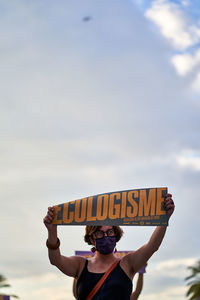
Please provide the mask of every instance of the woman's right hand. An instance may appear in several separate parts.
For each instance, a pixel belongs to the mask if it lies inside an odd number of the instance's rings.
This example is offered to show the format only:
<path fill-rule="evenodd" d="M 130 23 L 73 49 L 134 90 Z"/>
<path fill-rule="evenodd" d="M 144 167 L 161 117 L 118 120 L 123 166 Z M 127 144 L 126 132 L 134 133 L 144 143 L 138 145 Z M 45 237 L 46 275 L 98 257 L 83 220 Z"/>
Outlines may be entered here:
<path fill-rule="evenodd" d="M 53 220 L 53 218 L 54 208 L 52 207 L 48 207 L 48 210 L 46 215 L 43 220 L 44 223 L 46 227 L 49 231 L 52 231 L 54 227 L 55 227 L 57 226 L 52 224 Z"/>

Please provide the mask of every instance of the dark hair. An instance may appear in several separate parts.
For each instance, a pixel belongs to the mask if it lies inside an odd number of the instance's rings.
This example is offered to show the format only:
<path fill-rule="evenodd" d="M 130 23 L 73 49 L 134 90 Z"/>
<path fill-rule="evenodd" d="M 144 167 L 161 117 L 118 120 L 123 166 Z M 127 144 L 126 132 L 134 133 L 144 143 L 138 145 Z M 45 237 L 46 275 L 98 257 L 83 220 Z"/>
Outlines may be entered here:
<path fill-rule="evenodd" d="M 90 242 L 90 237 L 92 237 L 92 234 L 101 228 L 103 226 L 91 226 L 87 225 L 85 228 L 85 232 L 84 241 L 90 245 L 92 245 L 91 240 Z M 112 226 L 116 234 L 116 242 L 118 242 L 121 238 L 123 234 L 123 230 L 118 226 Z"/>

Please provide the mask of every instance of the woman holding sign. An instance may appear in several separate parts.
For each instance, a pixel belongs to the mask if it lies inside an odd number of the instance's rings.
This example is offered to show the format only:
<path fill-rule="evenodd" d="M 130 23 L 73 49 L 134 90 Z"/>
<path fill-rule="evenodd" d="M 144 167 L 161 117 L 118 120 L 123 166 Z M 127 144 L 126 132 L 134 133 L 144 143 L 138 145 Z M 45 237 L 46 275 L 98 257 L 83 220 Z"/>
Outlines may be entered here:
<path fill-rule="evenodd" d="M 61 255 L 59 248 L 60 242 L 57 236 L 57 226 L 52 224 L 53 218 L 53 208 L 49 206 L 47 214 L 44 219 L 44 223 L 48 231 L 48 238 L 46 243 L 48 250 L 50 262 L 67 275 L 77 279 L 77 294 L 78 300 L 123 300 L 130 300 L 132 289 L 132 281 L 134 276 L 138 271 L 160 247 L 166 231 L 167 226 L 157 226 L 147 243 L 137 250 L 126 255 L 120 260 L 115 256 L 114 251 L 116 244 L 121 238 L 123 231 L 119 226 L 86 226 L 85 240 L 89 245 L 93 245 L 96 251 L 95 256 L 89 260 L 83 257 L 75 256 L 68 257 Z M 165 206 L 168 213 L 168 217 L 170 218 L 174 210 L 174 204 L 171 194 L 166 194 L 165 199 Z"/>

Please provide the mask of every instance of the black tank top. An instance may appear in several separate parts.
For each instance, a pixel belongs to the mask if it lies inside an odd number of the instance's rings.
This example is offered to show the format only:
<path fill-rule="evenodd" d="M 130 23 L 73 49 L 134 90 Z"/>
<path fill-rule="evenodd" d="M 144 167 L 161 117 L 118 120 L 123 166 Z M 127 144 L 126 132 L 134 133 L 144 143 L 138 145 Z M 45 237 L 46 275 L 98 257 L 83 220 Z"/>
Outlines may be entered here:
<path fill-rule="evenodd" d="M 112 272 L 109 275 L 103 284 L 100 289 L 93 298 L 93 300 L 130 300 L 130 296 L 132 291 L 132 281 L 123 270 L 120 266 L 119 262 Z M 97 283 L 103 275 L 105 273 L 95 273 L 89 272 L 87 268 L 88 264 L 88 260 L 86 260 L 85 266 L 77 282 L 77 294 L 78 300 L 85 300 L 93 288 Z"/>

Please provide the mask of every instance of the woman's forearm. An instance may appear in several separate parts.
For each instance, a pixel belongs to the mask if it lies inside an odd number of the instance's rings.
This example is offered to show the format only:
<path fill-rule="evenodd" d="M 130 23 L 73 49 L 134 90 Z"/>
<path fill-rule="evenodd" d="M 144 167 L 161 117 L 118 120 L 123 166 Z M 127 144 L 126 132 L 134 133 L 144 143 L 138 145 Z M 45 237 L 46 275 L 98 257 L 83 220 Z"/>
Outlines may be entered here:
<path fill-rule="evenodd" d="M 52 249 L 48 248 L 48 253 L 49 259 L 51 263 L 51 264 L 56 265 L 57 265 L 59 260 L 60 260 L 61 256 L 60 252 L 59 247 L 56 249 Z M 48 243 L 51 245 L 56 245 L 57 241 L 58 241 L 57 234 L 57 226 L 54 226 L 52 230 L 48 230 Z"/>
<path fill-rule="evenodd" d="M 149 241 L 149 243 L 154 251 L 157 251 L 159 248 L 165 235 L 167 227 L 165 226 L 157 226 L 152 235 Z"/>
<path fill-rule="evenodd" d="M 149 241 L 149 243 L 153 251 L 157 251 L 159 248 L 159 247 L 161 244 L 166 232 L 167 226 L 157 226 L 152 235 Z M 173 199 L 171 194 L 166 194 L 164 202 L 165 206 L 168 216 L 168 218 L 170 218 L 174 211 L 175 207 Z"/>
<path fill-rule="evenodd" d="M 143 274 L 138 274 L 138 277 L 135 291 L 138 295 L 138 297 L 141 292 L 143 287 Z"/>
<path fill-rule="evenodd" d="M 57 240 L 57 226 L 52 226 L 54 227 L 50 230 L 48 230 L 48 240 L 50 244 L 56 244 Z"/>

